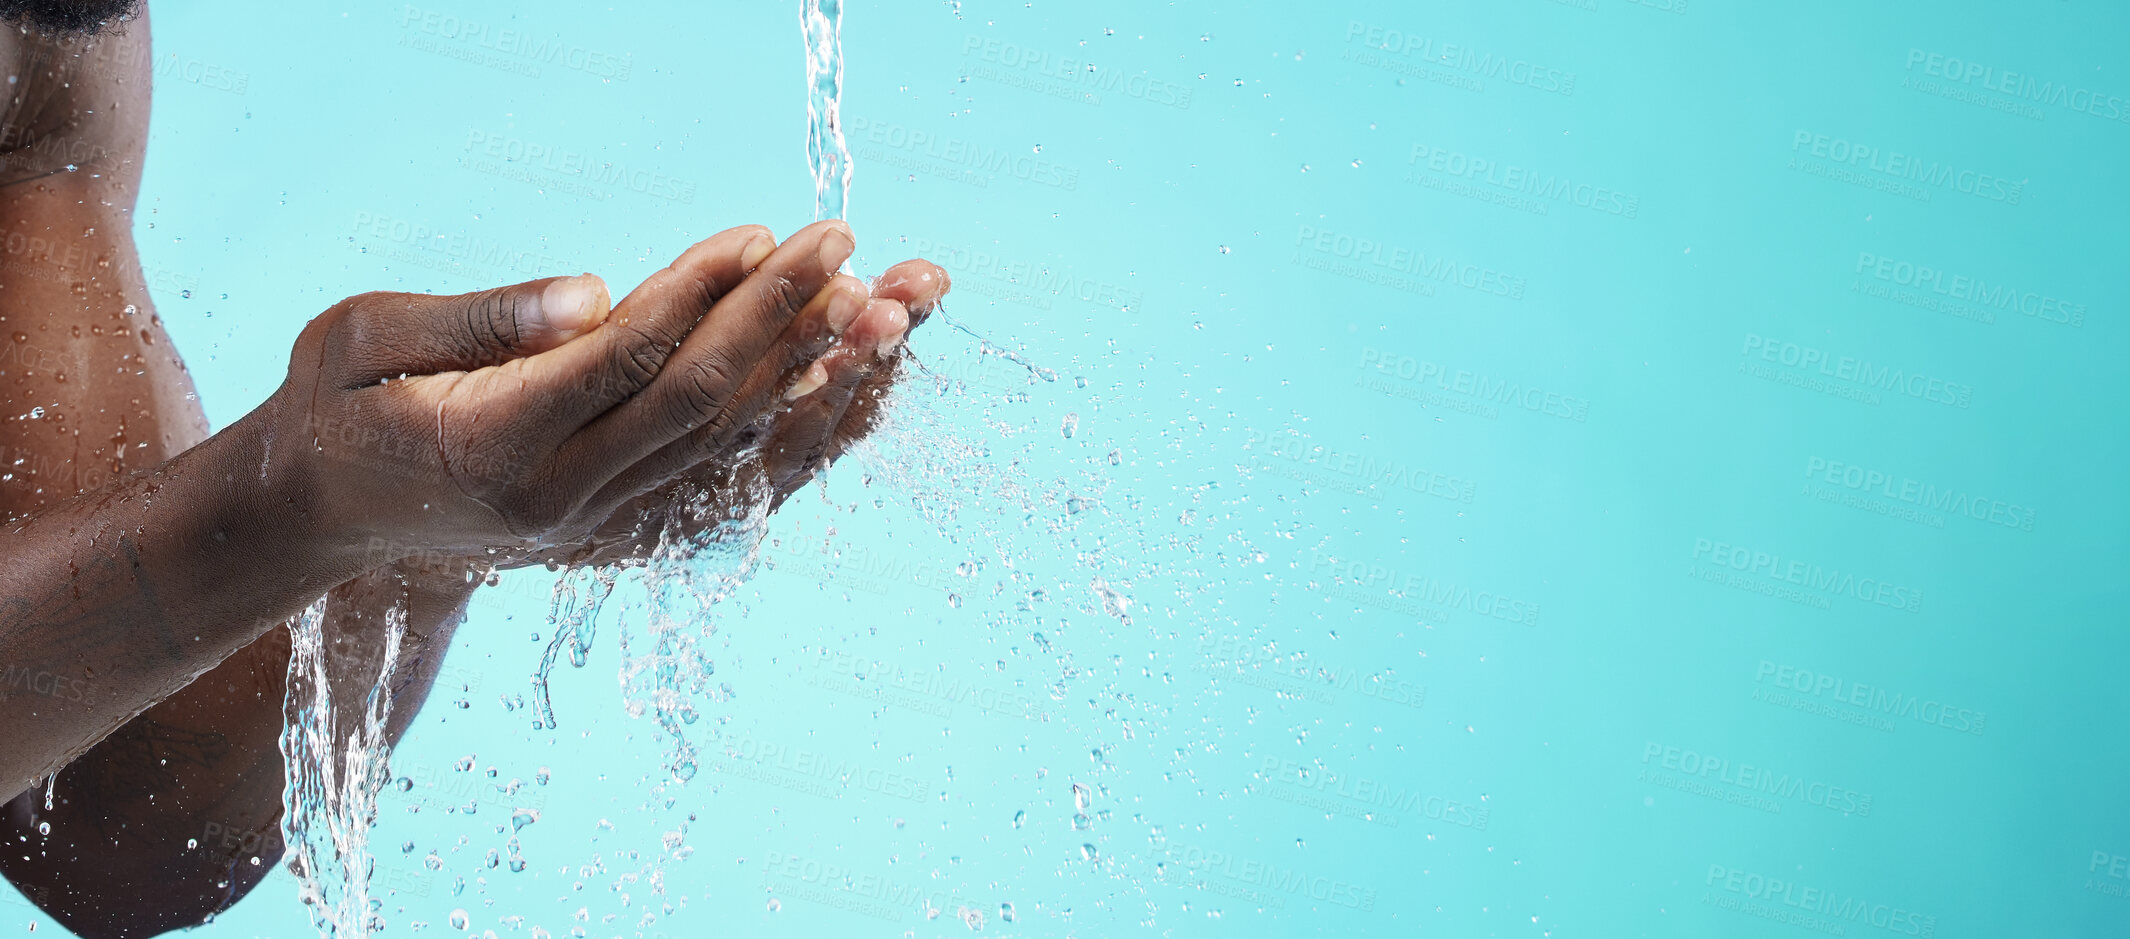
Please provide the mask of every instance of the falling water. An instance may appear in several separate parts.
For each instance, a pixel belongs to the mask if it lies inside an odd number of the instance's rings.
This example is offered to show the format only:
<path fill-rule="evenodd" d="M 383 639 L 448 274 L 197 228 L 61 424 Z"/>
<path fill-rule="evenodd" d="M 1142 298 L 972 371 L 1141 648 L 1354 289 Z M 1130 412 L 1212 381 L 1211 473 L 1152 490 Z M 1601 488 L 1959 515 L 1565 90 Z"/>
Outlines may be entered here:
<path fill-rule="evenodd" d="M 616 567 L 579 568 L 568 569 L 553 585 L 548 623 L 553 635 L 533 680 L 537 718 L 534 727 L 552 729 L 557 727 L 550 694 L 551 673 L 561 651 L 567 647 L 572 666 L 585 667 L 595 635 L 597 616 L 602 605 L 613 590 L 619 571 Z"/>
<path fill-rule="evenodd" d="M 300 899 L 310 907 L 314 923 L 324 937 L 363 937 L 384 927 L 368 888 L 373 863 L 366 844 L 377 813 L 377 796 L 386 781 L 390 745 L 385 732 L 391 709 L 391 686 L 407 624 L 406 605 L 399 601 L 386 611 L 383 644 L 375 675 L 367 674 L 366 660 L 349 660 L 344 653 L 332 653 L 327 635 L 328 599 L 323 597 L 288 624 L 292 640 L 281 751 L 288 771 L 283 828 L 289 866 L 298 879 Z M 358 726 L 342 726 L 349 716 L 340 698 L 367 687 Z"/>
<path fill-rule="evenodd" d="M 988 555 L 1021 601 L 1017 612 L 1000 612 L 990 625 L 1030 634 L 1047 659 L 1053 653 L 1043 631 L 1060 632 L 1083 619 L 1131 627 L 1129 585 L 1155 571 L 1152 562 L 1129 559 L 1117 549 L 1147 544 L 1147 532 L 1128 506 L 1109 506 L 1107 464 L 1074 478 L 1038 479 L 1027 468 L 1029 441 L 1017 441 L 1020 453 L 999 452 L 1004 440 L 969 440 L 960 429 L 991 426 L 989 410 L 997 400 L 964 384 L 947 381 L 911 357 L 904 363 L 936 381 L 896 384 L 877 428 L 852 454 L 870 476 L 866 483 L 891 490 L 948 541 Z M 754 574 L 770 523 L 771 493 L 717 494 L 703 487 L 644 519 L 644 532 L 657 532 L 655 548 L 646 562 L 564 572 L 554 588 L 548 624 L 552 634 L 534 681 L 539 728 L 554 729 L 558 723 L 547 682 L 563 652 L 576 668 L 587 664 L 600 615 L 617 621 L 618 679 L 629 714 L 656 722 L 671 778 L 652 786 L 645 806 L 671 797 L 699 773 L 702 704 L 724 701 L 731 689 L 717 681 L 710 647 L 720 621 L 733 613 L 739 588 Z M 843 72 L 840 0 L 801 0 L 808 87 L 807 156 L 815 183 L 815 219 L 846 218 L 853 168 L 839 119 Z M 1029 388 L 1056 383 L 1058 375 L 952 319 L 941 309 L 934 315 L 975 343 L 960 354 L 1004 361 L 1026 371 Z M 632 877 L 662 893 L 665 859 L 686 855 L 684 822 Z M 1105 749 L 1130 736 L 1127 720 L 1111 718 L 1080 727 L 1101 770 Z M 1087 674 L 1061 649 L 1046 682 L 1050 698 L 1063 702 Z M 1032 569 L 1062 546 L 1077 560 L 1069 571 L 1045 572 Z M 1084 597 L 1066 613 L 1043 605 L 1047 586 L 1054 595 Z M 1002 918 L 1012 921 L 1011 904 L 1001 904 Z M 1181 554 L 1196 554 L 1196 544 L 1184 543 Z M 1104 712 L 1130 714 L 1129 704 Z"/>
<path fill-rule="evenodd" d="M 809 94 L 808 105 L 807 153 L 815 184 L 815 219 L 847 218 L 849 189 L 853 170 L 840 119 L 840 100 L 844 75 L 840 30 L 842 15 L 841 0 L 803 0 L 801 14 Z"/>
<path fill-rule="evenodd" d="M 630 715 L 654 717 L 668 741 L 667 765 L 673 777 L 684 782 L 698 771 L 697 749 L 687 730 L 700 717 L 694 701 L 710 693 L 715 666 L 706 649 L 717 625 L 710 608 L 729 597 L 751 575 L 768 522 L 769 492 L 750 492 L 738 500 L 714 498 L 704 491 L 675 501 L 649 530 L 658 531 L 657 548 L 647 563 L 632 567 L 631 588 L 643 588 L 641 637 L 626 602 L 621 615 L 619 679 Z M 807 157 L 814 181 L 816 219 L 845 218 L 853 170 L 839 115 L 844 68 L 840 38 L 841 0 L 803 0 L 801 14 L 808 89 Z M 611 567 L 595 571 L 572 569 L 555 585 L 548 622 L 553 634 L 533 682 L 538 727 L 557 727 L 550 691 L 551 671 L 565 649 L 573 666 L 585 666 L 601 609 L 617 585 L 621 569 Z"/>

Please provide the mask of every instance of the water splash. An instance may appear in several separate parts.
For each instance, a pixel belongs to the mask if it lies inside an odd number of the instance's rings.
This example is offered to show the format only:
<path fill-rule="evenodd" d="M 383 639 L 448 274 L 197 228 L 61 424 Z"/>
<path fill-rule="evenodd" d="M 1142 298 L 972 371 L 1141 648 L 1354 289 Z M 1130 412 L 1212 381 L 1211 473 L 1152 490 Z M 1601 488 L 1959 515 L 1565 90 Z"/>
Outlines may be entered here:
<path fill-rule="evenodd" d="M 618 678 L 631 717 L 653 716 L 667 739 L 667 769 L 674 779 L 685 783 L 699 772 L 698 749 L 690 737 L 690 728 L 699 718 L 698 699 L 722 700 L 730 695 L 724 687 L 710 687 L 717 668 L 708 648 L 719 624 L 717 606 L 728 601 L 753 574 L 769 524 L 772 494 L 761 487 L 719 499 L 704 491 L 680 502 L 669 512 L 654 553 L 638 578 L 644 594 L 639 638 L 637 617 L 621 615 L 618 639 L 621 661 Z M 750 452 L 742 460 L 758 458 Z"/>
<path fill-rule="evenodd" d="M 809 93 L 808 104 L 807 156 L 815 182 L 815 219 L 847 218 L 849 189 L 853 170 L 846 141 L 841 128 L 840 103 L 844 74 L 840 29 L 842 17 L 841 0 L 804 0 L 801 11 L 802 31 L 806 53 L 806 70 Z"/>
<path fill-rule="evenodd" d="M 566 646 L 573 667 L 585 667 L 596 633 L 596 620 L 602 605 L 614 589 L 620 569 L 613 567 L 590 568 L 572 567 L 559 577 L 552 588 L 548 624 L 553 634 L 533 681 L 537 717 L 535 728 L 555 729 L 557 725 L 550 695 L 550 677 L 559 655 Z"/>
<path fill-rule="evenodd" d="M 366 844 L 377 814 L 377 796 L 387 781 L 390 744 L 385 731 L 391 710 L 391 686 L 408 620 L 403 599 L 386 610 L 382 650 L 375 673 L 340 654 L 329 664 L 330 644 L 326 635 L 329 600 L 322 597 L 288 624 L 292 640 L 285 704 L 285 729 L 280 742 L 287 773 L 283 827 L 289 868 L 297 876 L 300 899 L 311 908 L 312 921 L 323 937 L 362 937 L 383 929 L 380 904 L 368 895 L 373 864 Z M 344 727 L 342 703 L 367 686 L 358 726 Z"/>

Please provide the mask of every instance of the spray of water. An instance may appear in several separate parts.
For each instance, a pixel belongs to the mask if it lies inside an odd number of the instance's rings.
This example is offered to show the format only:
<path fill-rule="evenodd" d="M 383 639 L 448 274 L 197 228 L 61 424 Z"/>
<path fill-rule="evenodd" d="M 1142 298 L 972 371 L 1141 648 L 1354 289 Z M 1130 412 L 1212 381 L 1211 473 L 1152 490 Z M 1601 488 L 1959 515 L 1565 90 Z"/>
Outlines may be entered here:
<path fill-rule="evenodd" d="M 382 929 L 381 904 L 371 898 L 368 885 L 373 865 L 367 842 L 377 814 L 377 796 L 386 781 L 390 746 L 385 730 L 392 706 L 390 690 L 407 624 L 406 606 L 398 602 L 386 611 L 383 645 L 373 673 L 365 661 L 340 654 L 328 661 L 333 646 L 326 635 L 330 600 L 322 597 L 288 624 L 292 639 L 281 750 L 287 769 L 283 828 L 289 867 L 298 879 L 300 899 L 310 907 L 314 924 L 324 937 L 363 937 Z M 341 704 L 365 689 L 360 715 L 351 727 Z"/>
<path fill-rule="evenodd" d="M 840 100 L 844 75 L 840 30 L 842 17 L 841 0 L 803 0 L 801 14 L 802 35 L 805 43 L 808 104 L 807 153 L 815 184 L 815 219 L 847 218 L 849 189 L 853 170 L 840 119 Z"/>
<path fill-rule="evenodd" d="M 985 370 L 983 361 L 1008 362 L 1030 389 L 1057 381 L 1057 373 L 939 313 L 944 323 L 975 342 L 947 367 L 929 370 L 912 358 L 905 365 L 933 380 L 897 382 L 879 427 L 853 454 L 868 473 L 866 483 L 891 492 L 948 541 L 971 552 L 956 573 L 972 579 L 995 571 L 992 595 L 1010 606 L 981 614 L 989 627 L 1027 636 L 1054 670 L 1046 682 L 1053 701 L 1075 696 L 1084 670 L 1051 639 L 1084 622 L 1104 633 L 1132 627 L 1131 584 L 1157 570 L 1119 551 L 1149 547 L 1137 504 L 1110 506 L 1108 473 L 1092 467 L 1075 478 L 1037 479 L 1023 462 L 1032 441 L 968 440 L 958 428 L 999 426 L 998 405 L 1029 402 L 1027 389 L 1003 395 L 947 376 Z M 644 522 L 658 544 L 645 563 L 563 571 L 552 592 L 548 644 L 534 680 L 537 729 L 558 727 L 548 679 L 565 652 L 574 668 L 587 665 L 603 610 L 618 620 L 619 682 L 630 714 L 653 719 L 666 748 L 668 779 L 652 785 L 646 796 L 668 808 L 700 766 L 697 723 L 705 708 L 730 696 L 710 655 L 718 621 L 737 607 L 734 596 L 755 570 L 769 524 L 767 491 L 717 498 L 700 489 Z M 389 703 L 373 695 L 361 729 L 337 735 L 322 669 L 321 605 L 294 623 L 298 653 L 291 661 L 291 717 L 284 749 L 291 765 L 289 842 L 305 895 L 326 936 L 356 936 L 382 925 L 365 887 L 370 861 L 364 847 L 383 773 L 383 726 Z M 801 0 L 808 87 L 807 154 L 815 185 L 815 218 L 846 218 L 853 167 L 839 121 L 843 73 L 840 0 Z M 1108 750 L 1131 737 L 1130 718 L 1139 705 L 1112 687 L 1095 692 L 1111 701 L 1098 723 L 1074 728 L 1090 745 L 1095 773 L 1108 768 Z M 664 894 L 664 864 L 690 853 L 683 821 L 642 871 L 625 876 Z M 1171 543 L 1168 563 L 1194 564 L 1198 545 Z M 1066 572 L 1039 569 L 1062 546 L 1077 560 Z M 395 661 L 404 612 L 393 619 L 387 663 Z"/>
<path fill-rule="evenodd" d="M 697 700 L 727 696 L 723 685 L 712 686 L 716 665 L 707 651 L 717 623 L 712 607 L 727 600 L 752 573 L 768 526 L 769 492 L 750 492 L 735 500 L 700 491 L 667 507 L 663 520 L 651 520 L 659 542 L 648 563 L 631 567 L 621 613 L 619 679 L 630 715 L 654 717 L 666 739 L 668 768 L 674 779 L 685 782 L 699 770 L 697 748 L 688 730 L 700 717 Z M 808 92 L 807 158 L 815 184 L 815 219 L 846 217 L 853 167 L 839 117 L 843 72 L 840 0 L 803 0 L 801 14 Z M 625 572 L 611 568 L 595 571 L 572 569 L 557 580 L 548 621 L 553 634 L 533 682 L 538 727 L 557 727 L 550 689 L 552 669 L 565 650 L 573 667 L 586 665 L 601 610 Z"/>

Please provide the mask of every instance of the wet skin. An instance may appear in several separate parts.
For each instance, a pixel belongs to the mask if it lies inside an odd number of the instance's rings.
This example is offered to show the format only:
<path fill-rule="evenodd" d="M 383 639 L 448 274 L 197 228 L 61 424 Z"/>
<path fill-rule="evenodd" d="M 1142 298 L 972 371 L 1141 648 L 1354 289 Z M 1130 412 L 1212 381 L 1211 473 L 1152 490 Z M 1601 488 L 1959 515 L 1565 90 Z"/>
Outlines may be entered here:
<path fill-rule="evenodd" d="M 198 923 L 243 896 L 278 862 L 283 768 L 277 745 L 290 640 L 282 623 L 323 593 L 332 596 L 326 629 L 337 701 L 358 703 L 378 669 L 383 611 L 398 602 L 410 611 L 389 736 L 397 740 L 426 697 L 476 582 L 493 568 L 555 563 L 626 563 L 647 557 L 666 507 L 686 488 L 734 505 L 756 492 L 780 502 L 872 428 L 902 358 L 905 332 L 934 308 L 949 286 L 944 272 L 924 260 L 898 263 L 871 286 L 837 271 L 854 242 L 842 222 L 815 223 L 779 243 L 759 225 L 730 229 L 691 247 L 617 303 L 595 276 L 549 278 L 456 297 L 375 293 L 348 298 L 312 319 L 294 346 L 285 383 L 252 413 L 211 436 L 189 378 L 149 300 L 131 231 L 150 101 L 146 14 L 87 40 L 0 29 L 0 66 L 17 77 L 0 118 L 0 475 L 0 660 L 10 683 L 0 686 L 0 788 L 21 793 L 0 812 L 0 871 L 58 921 L 82 936 L 148 936 Z M 56 771 L 56 802 L 45 810 L 43 779 Z"/>

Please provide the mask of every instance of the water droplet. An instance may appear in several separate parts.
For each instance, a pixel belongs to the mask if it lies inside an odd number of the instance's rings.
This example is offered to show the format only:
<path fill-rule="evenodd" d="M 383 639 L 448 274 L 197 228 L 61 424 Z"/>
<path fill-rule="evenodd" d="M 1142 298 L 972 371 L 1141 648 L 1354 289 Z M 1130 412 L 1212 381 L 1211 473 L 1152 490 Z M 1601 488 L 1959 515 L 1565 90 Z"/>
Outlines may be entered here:
<path fill-rule="evenodd" d="M 1079 424 L 1079 416 L 1075 413 L 1069 413 L 1064 416 L 1061 425 L 1061 435 L 1068 439 L 1073 437 Z"/>
<path fill-rule="evenodd" d="M 766 907 L 767 911 L 773 913 L 780 912 L 781 908 L 781 903 L 778 898 L 772 897 L 767 900 Z"/>
<path fill-rule="evenodd" d="M 470 917 L 464 909 L 455 909 L 449 915 L 450 924 L 455 928 L 463 931 L 468 929 L 470 925 Z"/>

